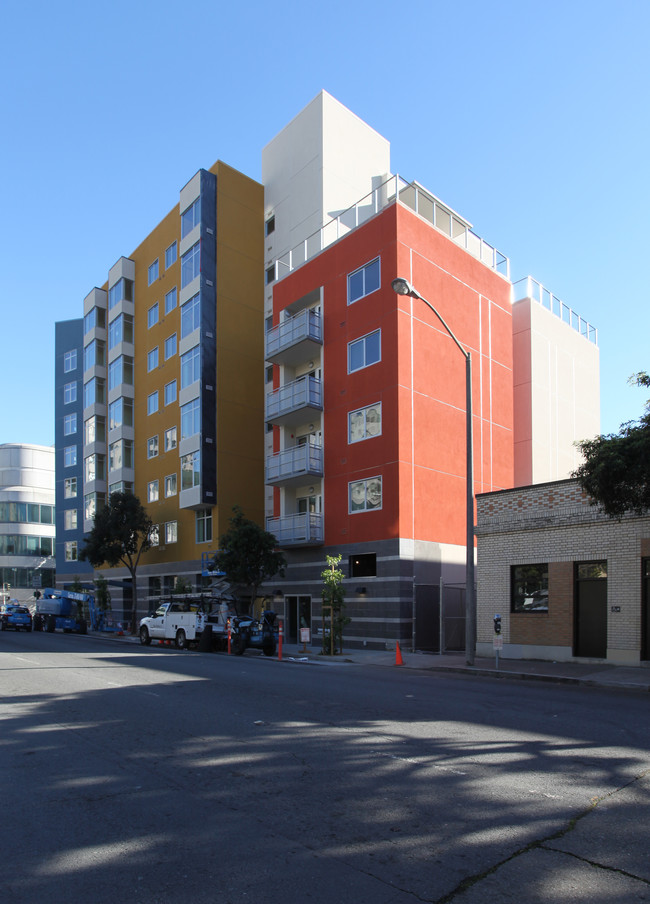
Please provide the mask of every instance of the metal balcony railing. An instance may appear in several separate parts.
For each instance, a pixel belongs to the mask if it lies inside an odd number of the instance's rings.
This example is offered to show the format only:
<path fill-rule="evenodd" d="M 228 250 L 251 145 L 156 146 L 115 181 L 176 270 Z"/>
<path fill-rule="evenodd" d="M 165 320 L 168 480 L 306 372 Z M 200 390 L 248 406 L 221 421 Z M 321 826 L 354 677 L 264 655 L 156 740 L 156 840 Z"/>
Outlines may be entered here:
<path fill-rule="evenodd" d="M 296 514 L 267 518 L 267 531 L 275 536 L 279 547 L 296 546 L 321 545 L 323 541 L 323 514 L 307 513 L 294 513 Z"/>
<path fill-rule="evenodd" d="M 270 485 L 282 484 L 286 485 L 297 484 L 309 477 L 323 477 L 323 447 L 312 443 L 304 443 L 284 450 L 269 457 L 266 462 L 266 483 Z"/>
<path fill-rule="evenodd" d="M 506 278 L 510 279 L 510 263 L 508 258 L 474 232 L 468 222 L 425 188 L 415 181 L 409 182 L 397 175 L 393 175 L 363 198 L 324 225 L 274 262 L 271 279 L 281 279 L 295 269 L 396 201 L 408 207 L 454 241 L 471 255 Z"/>
<path fill-rule="evenodd" d="M 293 381 L 268 394 L 266 400 L 266 420 L 277 425 L 283 425 L 291 423 L 299 423 L 301 418 L 308 409 L 317 410 L 322 410 L 322 382 L 315 377 L 309 375 L 305 375 Z"/>
<path fill-rule="evenodd" d="M 513 283 L 513 301 L 518 301 L 528 297 L 536 301 L 561 319 L 593 344 L 598 345 L 598 329 L 580 316 L 564 302 L 552 293 L 530 275 Z"/>
<path fill-rule="evenodd" d="M 319 352 L 319 348 L 322 344 L 322 323 L 320 314 L 315 310 L 305 309 L 296 315 L 283 321 L 266 334 L 266 359 L 275 363 L 296 364 L 306 360 Z"/>

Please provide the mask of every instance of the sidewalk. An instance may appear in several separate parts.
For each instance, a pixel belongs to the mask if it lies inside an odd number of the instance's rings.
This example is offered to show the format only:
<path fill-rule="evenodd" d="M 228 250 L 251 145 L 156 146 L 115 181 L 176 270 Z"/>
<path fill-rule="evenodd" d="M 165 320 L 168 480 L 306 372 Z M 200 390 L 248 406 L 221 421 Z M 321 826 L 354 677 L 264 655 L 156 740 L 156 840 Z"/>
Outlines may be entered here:
<path fill-rule="evenodd" d="M 282 661 L 288 663 L 301 663 L 319 666 L 342 666 L 346 667 L 368 665 L 390 668 L 404 668 L 462 674 L 500 679 L 533 680 L 587 686 L 593 686 L 650 691 L 650 663 L 637 667 L 611 665 L 600 661 L 558 662 L 527 660 L 500 659 L 498 670 L 494 658 L 476 657 L 474 666 L 467 666 L 464 653 L 438 654 L 401 652 L 402 665 L 397 666 L 396 650 L 379 651 L 358 649 L 344 650 L 343 654 L 332 657 L 320 655 L 320 648 L 283 643 Z M 92 634 L 103 639 L 139 644 L 139 637 Z M 264 656 L 259 650 L 248 650 L 245 656 Z M 274 661 L 279 658 L 277 652 Z"/>
<path fill-rule="evenodd" d="M 300 646 L 284 644 L 283 649 L 283 660 L 316 662 L 327 665 L 370 665 L 456 673 L 501 679 L 532 680 L 591 686 L 613 687 L 650 691 L 650 667 L 637 667 L 617 666 L 596 661 L 574 662 L 552 662 L 548 661 L 500 659 L 498 670 L 494 658 L 476 658 L 474 666 L 467 666 L 464 653 L 448 654 L 412 653 L 401 652 L 402 666 L 396 665 L 396 651 L 345 650 L 341 656 L 322 656 L 316 648 L 307 648 L 307 652 Z"/>

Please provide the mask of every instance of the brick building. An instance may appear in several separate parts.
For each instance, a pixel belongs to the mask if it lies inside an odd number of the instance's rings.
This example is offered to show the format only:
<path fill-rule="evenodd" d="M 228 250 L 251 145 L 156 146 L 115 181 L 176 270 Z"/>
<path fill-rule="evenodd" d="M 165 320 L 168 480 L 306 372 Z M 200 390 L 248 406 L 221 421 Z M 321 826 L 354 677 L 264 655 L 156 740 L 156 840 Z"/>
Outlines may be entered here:
<path fill-rule="evenodd" d="M 599 507 L 592 505 L 576 480 L 565 480 L 483 494 L 477 496 L 478 582 L 477 654 L 493 656 L 494 614 L 502 615 L 503 657 L 566 660 L 591 658 L 632 665 L 650 660 L 650 517 L 627 515 L 620 522 L 607 517 Z"/>

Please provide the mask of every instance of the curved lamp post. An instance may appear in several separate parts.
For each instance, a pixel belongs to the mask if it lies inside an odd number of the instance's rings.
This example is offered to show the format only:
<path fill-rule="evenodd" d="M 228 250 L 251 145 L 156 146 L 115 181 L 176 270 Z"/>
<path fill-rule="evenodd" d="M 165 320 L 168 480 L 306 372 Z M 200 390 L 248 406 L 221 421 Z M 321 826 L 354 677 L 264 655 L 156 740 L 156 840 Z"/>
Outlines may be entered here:
<path fill-rule="evenodd" d="M 476 630 L 476 603 L 474 585 L 474 506 L 473 473 L 472 418 L 472 397 L 471 354 L 459 341 L 435 307 L 415 290 L 415 288 L 404 278 L 395 278 L 392 282 L 392 288 L 398 294 L 421 300 L 436 316 L 448 334 L 465 358 L 466 366 L 466 584 L 465 613 L 466 623 L 465 630 L 466 660 L 468 665 L 474 665 Z"/>

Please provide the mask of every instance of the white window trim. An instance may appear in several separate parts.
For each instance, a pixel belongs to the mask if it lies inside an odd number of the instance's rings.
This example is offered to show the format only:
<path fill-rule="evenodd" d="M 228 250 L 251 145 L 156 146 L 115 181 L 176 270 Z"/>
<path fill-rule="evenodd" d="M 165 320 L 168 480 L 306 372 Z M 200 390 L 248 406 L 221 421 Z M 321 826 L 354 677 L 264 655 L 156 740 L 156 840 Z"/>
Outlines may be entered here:
<path fill-rule="evenodd" d="M 347 281 L 347 305 L 353 304 L 360 300 L 377 291 L 381 288 L 381 257 L 377 256 L 360 267 L 348 274 Z M 370 290 L 371 291 L 366 291 L 365 286 L 366 280 L 365 271 L 376 262 L 379 262 L 379 282 L 377 287 Z M 350 298 L 350 279 L 358 273 L 364 273 L 364 289 L 361 295 L 358 296 L 353 299 Z"/>
<path fill-rule="evenodd" d="M 348 374 L 355 373 L 361 370 L 381 362 L 382 358 L 381 333 L 381 329 L 377 329 L 348 342 Z M 360 367 L 352 368 L 351 363 L 350 354 L 352 346 L 358 343 L 367 341 L 369 337 L 374 335 L 379 334 L 379 356 L 377 360 L 369 363 L 365 363 L 366 356 L 364 347 L 364 362 Z"/>

